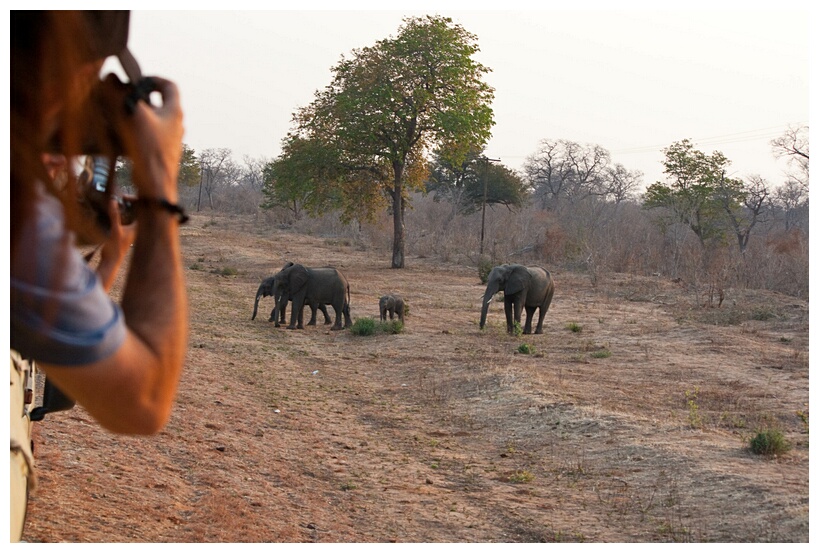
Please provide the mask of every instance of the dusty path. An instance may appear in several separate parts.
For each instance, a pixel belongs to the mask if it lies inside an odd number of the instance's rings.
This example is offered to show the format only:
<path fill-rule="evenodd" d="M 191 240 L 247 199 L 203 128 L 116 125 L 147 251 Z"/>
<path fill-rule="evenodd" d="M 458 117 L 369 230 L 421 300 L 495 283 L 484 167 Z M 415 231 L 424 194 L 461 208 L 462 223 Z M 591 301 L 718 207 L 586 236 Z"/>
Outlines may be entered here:
<path fill-rule="evenodd" d="M 38 427 L 36 442 L 40 480 L 24 538 L 30 541 L 124 542 L 512 542 L 565 541 L 608 542 L 708 541 L 731 542 L 808 542 L 808 428 L 796 412 L 808 412 L 808 305 L 777 294 L 732 292 L 720 314 L 687 307 L 692 295 L 672 282 L 611 274 L 593 288 L 584 276 L 554 271 L 558 289 L 541 336 L 507 337 L 500 303 L 490 308 L 490 327 L 482 333 L 477 326 L 482 289 L 475 270 L 412 257 L 404 270 L 390 270 L 388 254 L 360 250 L 341 241 L 258 230 L 241 218 L 198 216 L 182 231 L 192 316 L 190 351 L 176 410 L 167 429 L 151 440 L 116 436 L 101 431 L 82 409 L 53 415 Z M 255 321 L 250 320 L 257 284 L 287 260 L 340 267 L 352 284 L 352 318 L 378 317 L 378 297 L 387 292 L 400 292 L 411 306 L 403 334 L 362 337 L 318 327 L 292 332 L 269 324 L 270 298 Z M 794 448 L 776 460 L 750 454 L 746 441 L 759 427 L 772 424 L 784 430 Z M 716 316 L 740 316 L 766 308 L 771 317 L 746 316 L 739 325 L 707 324 Z M 523 342 L 535 349 L 532 355 L 516 353 Z"/>

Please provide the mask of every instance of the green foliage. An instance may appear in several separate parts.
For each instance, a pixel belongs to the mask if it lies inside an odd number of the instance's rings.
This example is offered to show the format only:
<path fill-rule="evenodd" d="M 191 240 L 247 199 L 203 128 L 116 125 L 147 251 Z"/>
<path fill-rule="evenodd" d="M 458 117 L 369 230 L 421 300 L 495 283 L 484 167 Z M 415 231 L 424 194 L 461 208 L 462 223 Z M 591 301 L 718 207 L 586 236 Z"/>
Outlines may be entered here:
<path fill-rule="evenodd" d="M 471 58 L 479 50 L 474 36 L 448 18 L 428 16 L 405 19 L 397 36 L 378 41 L 374 46 L 356 49 L 332 68 L 333 76 L 330 85 L 316 92 L 314 101 L 294 114 L 295 129 L 286 142 L 305 141 L 310 145 L 311 156 L 332 163 L 319 165 L 325 175 L 310 180 L 305 186 L 312 188 L 327 181 L 339 189 L 344 218 L 371 216 L 387 200 L 397 221 L 401 221 L 409 190 L 421 188 L 428 172 L 423 154 L 430 148 L 442 147 L 449 159 L 456 163 L 462 160 L 471 145 L 483 146 L 489 138 L 493 120 L 492 102 L 495 91 L 481 79 L 490 70 Z M 397 250 L 403 267 L 403 225 L 396 224 L 393 262 L 395 267 Z"/>
<path fill-rule="evenodd" d="M 673 144 L 664 151 L 666 158 L 664 162 L 667 183 L 658 182 L 649 186 L 644 197 L 644 207 L 648 209 L 665 208 L 669 214 L 670 220 L 666 222 L 685 224 L 693 231 L 703 245 L 707 243 L 724 239 L 728 223 L 725 217 L 726 213 L 732 213 L 741 208 L 744 191 L 742 180 L 727 178 L 729 161 L 722 153 L 715 151 L 709 156 L 694 148 L 693 144 L 687 139 Z"/>
<path fill-rule="evenodd" d="M 531 345 L 526 343 L 523 343 L 518 346 L 517 351 L 518 353 L 525 354 L 530 355 L 528 354 L 532 354 L 536 351 L 535 350 L 534 346 Z"/>
<path fill-rule="evenodd" d="M 201 169 L 199 161 L 196 156 L 194 149 L 190 148 L 187 144 L 182 144 L 183 149 L 179 167 L 178 183 L 183 186 L 190 187 L 198 185 L 201 179 Z"/>
<path fill-rule="evenodd" d="M 488 279 L 489 274 L 494 266 L 493 262 L 487 257 L 484 256 L 479 259 L 478 264 L 478 273 L 480 280 L 482 284 L 486 284 Z"/>
<path fill-rule="evenodd" d="M 222 276 L 235 276 L 239 274 L 239 271 L 234 267 L 224 267 L 220 269 L 215 269 L 213 272 Z"/>
<path fill-rule="evenodd" d="M 315 140 L 308 140 L 289 134 L 282 146 L 282 155 L 266 165 L 263 170 L 263 191 L 264 201 L 261 206 L 264 209 L 283 207 L 289 210 L 297 221 L 304 212 L 314 216 L 341 207 L 342 201 L 340 189 L 332 184 L 338 173 L 336 153 Z"/>
<path fill-rule="evenodd" d="M 607 358 L 611 356 L 611 354 L 610 350 L 606 349 L 601 349 L 591 352 L 590 355 L 591 357 L 600 359 Z"/>
<path fill-rule="evenodd" d="M 523 335 L 523 328 L 519 321 L 515 321 L 513 324 L 513 330 L 512 334 L 517 337 L 519 337 Z"/>
<path fill-rule="evenodd" d="M 791 447 L 780 430 L 774 429 L 766 429 L 760 431 L 750 439 L 749 447 L 753 453 L 763 455 L 775 455 L 782 454 L 788 451 Z"/>
<path fill-rule="evenodd" d="M 582 331 L 582 327 L 580 324 L 573 322 L 570 323 L 565 326 L 569 330 L 574 333 L 578 333 Z"/>
<path fill-rule="evenodd" d="M 512 483 L 527 483 L 532 481 L 536 478 L 530 471 L 523 469 L 525 470 L 517 470 L 509 476 L 509 481 Z"/>
<path fill-rule="evenodd" d="M 370 317 L 363 317 L 356 320 L 350 328 L 350 332 L 354 335 L 361 336 L 368 336 L 376 333 L 376 321 Z"/>
<path fill-rule="evenodd" d="M 404 325 L 399 319 L 391 319 L 393 320 L 384 321 L 380 323 L 379 327 L 380 331 L 389 334 L 398 334 L 403 331 Z"/>
<path fill-rule="evenodd" d="M 356 320 L 350 329 L 351 333 L 358 336 L 369 336 L 377 334 L 398 334 L 404 331 L 404 325 L 400 320 L 396 319 L 385 321 L 377 321 L 370 317 L 363 317 Z"/>
<path fill-rule="evenodd" d="M 696 403 L 699 390 L 697 386 L 693 391 L 686 390 L 685 393 L 686 400 L 689 412 L 689 423 L 692 428 L 701 428 L 703 422 L 700 414 L 699 413 L 699 405 Z"/>
<path fill-rule="evenodd" d="M 468 215 L 481 209 L 485 199 L 487 205 L 504 205 L 508 207 L 521 207 L 527 198 L 528 186 L 518 174 L 503 165 L 489 162 L 482 152 L 473 147 L 463 161 L 458 164 L 451 163 L 442 152 L 436 152 L 430 169 L 430 175 L 425 184 L 427 193 L 433 193 L 435 201 L 446 200 L 454 205 L 456 211 L 463 215 Z"/>

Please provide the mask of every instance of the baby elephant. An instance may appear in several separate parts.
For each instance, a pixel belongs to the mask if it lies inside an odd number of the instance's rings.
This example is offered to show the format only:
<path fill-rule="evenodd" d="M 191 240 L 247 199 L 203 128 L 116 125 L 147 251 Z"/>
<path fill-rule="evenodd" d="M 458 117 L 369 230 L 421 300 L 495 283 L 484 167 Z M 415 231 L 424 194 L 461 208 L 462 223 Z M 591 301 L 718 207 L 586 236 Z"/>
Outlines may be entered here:
<path fill-rule="evenodd" d="M 402 323 L 404 322 L 404 312 L 405 308 L 404 301 L 400 296 L 393 294 L 389 294 L 381 297 L 379 301 L 380 315 L 381 321 L 386 321 L 388 312 L 390 320 L 392 320 L 396 314 Z"/>

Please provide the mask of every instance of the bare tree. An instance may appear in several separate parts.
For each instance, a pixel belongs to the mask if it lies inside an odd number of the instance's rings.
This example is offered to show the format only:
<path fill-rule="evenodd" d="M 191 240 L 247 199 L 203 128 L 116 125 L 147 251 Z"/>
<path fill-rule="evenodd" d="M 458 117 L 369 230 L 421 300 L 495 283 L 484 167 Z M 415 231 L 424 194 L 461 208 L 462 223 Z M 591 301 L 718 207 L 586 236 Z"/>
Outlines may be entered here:
<path fill-rule="evenodd" d="M 783 135 L 771 141 L 773 152 L 776 158 L 788 158 L 788 163 L 791 170 L 788 175 L 789 179 L 796 181 L 804 187 L 807 194 L 809 179 L 809 128 L 806 124 L 800 126 L 790 127 L 785 131 Z"/>
<path fill-rule="evenodd" d="M 626 200 L 634 200 L 638 189 L 642 186 L 643 173 L 640 171 L 630 171 L 620 164 L 616 164 L 606 169 L 606 198 L 618 204 Z"/>
<path fill-rule="evenodd" d="M 809 199 L 807 187 L 803 186 L 800 182 L 793 180 L 787 180 L 785 184 L 776 189 L 773 194 L 773 199 L 777 208 L 783 212 L 784 216 L 784 226 L 786 231 L 790 230 L 795 227 L 800 226 L 801 222 L 802 216 L 807 214 Z"/>
<path fill-rule="evenodd" d="M 542 207 L 554 207 L 555 203 L 564 197 L 572 203 L 580 201 L 589 196 L 605 197 L 609 192 L 608 171 L 611 160 L 609 152 L 599 145 L 583 144 L 567 140 L 547 140 L 542 141 L 538 150 L 526 159 L 524 166 L 524 173 L 528 178 Z"/>
<path fill-rule="evenodd" d="M 770 188 L 766 180 L 759 176 L 750 176 L 747 181 L 737 188 L 732 186 L 724 187 L 717 185 L 716 194 L 727 216 L 728 221 L 737 239 L 740 253 L 744 256 L 746 251 L 752 230 L 757 224 L 765 221 L 765 217 L 769 207 L 771 193 Z M 736 180 L 731 183 L 736 184 Z"/>
<path fill-rule="evenodd" d="M 217 189 L 221 186 L 235 183 L 238 178 L 240 172 L 238 168 L 231 158 L 232 153 L 229 148 L 216 148 L 214 149 L 206 149 L 202 151 L 199 157 L 201 168 L 201 177 L 199 198 L 197 206 L 197 212 L 201 207 L 201 196 L 203 189 L 207 197 L 210 208 L 214 210 L 214 195 Z"/>
<path fill-rule="evenodd" d="M 241 183 L 260 193 L 264 185 L 264 168 L 270 161 L 264 157 L 258 158 L 253 158 L 247 155 L 243 157 L 244 166 L 241 178 Z"/>

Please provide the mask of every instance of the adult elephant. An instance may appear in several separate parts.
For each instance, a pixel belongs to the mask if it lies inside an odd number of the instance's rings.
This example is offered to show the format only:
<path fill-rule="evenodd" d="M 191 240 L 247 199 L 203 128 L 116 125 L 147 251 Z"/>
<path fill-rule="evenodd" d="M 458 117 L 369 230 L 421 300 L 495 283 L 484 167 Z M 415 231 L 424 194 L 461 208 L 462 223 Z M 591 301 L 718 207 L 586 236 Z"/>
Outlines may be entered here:
<path fill-rule="evenodd" d="M 489 274 L 481 312 L 480 328 L 484 329 L 489 305 L 496 292 L 504 291 L 504 303 L 507 326 L 507 332 L 514 333 L 514 322 L 520 324 L 522 308 L 526 309 L 526 322 L 523 330 L 523 334 L 530 334 L 532 330 L 532 320 L 535 310 L 539 309 L 539 318 L 535 333 L 542 334 L 542 323 L 545 315 L 548 310 L 554 294 L 554 283 L 550 272 L 540 267 L 528 267 L 517 264 L 503 264 L 493 268 Z"/>
<path fill-rule="evenodd" d="M 261 283 L 256 294 L 253 312 L 251 320 L 255 320 L 257 313 L 260 298 L 264 297 L 275 296 L 273 291 L 275 280 L 275 276 L 265 278 Z M 281 324 L 285 323 L 286 306 L 289 298 L 274 297 L 274 307 L 268 320 L 271 322 L 275 321 L 274 315 L 275 309 L 275 305 L 282 301 L 281 311 L 279 315 L 279 320 L 275 322 L 277 327 Z M 318 304 L 318 309 L 322 311 L 325 320 L 325 324 L 330 324 L 332 321 L 324 303 Z M 316 315 L 315 308 L 311 319 L 315 321 Z"/>
<path fill-rule="evenodd" d="M 349 285 L 345 276 L 335 268 L 330 267 L 312 268 L 294 263 L 288 263 L 280 272 L 274 275 L 273 294 L 276 298 L 281 298 L 277 303 L 272 316 L 273 320 L 277 319 L 279 311 L 284 307 L 284 298 L 288 298 L 292 303 L 290 323 L 288 329 L 303 328 L 302 310 L 305 305 L 310 305 L 313 310 L 313 315 L 308 325 L 315 324 L 316 308 L 321 304 L 331 305 L 335 312 L 335 321 L 331 330 L 342 330 L 342 317 L 344 321 L 344 328 L 350 327 L 352 323 L 349 310 L 350 294 Z"/>

